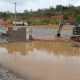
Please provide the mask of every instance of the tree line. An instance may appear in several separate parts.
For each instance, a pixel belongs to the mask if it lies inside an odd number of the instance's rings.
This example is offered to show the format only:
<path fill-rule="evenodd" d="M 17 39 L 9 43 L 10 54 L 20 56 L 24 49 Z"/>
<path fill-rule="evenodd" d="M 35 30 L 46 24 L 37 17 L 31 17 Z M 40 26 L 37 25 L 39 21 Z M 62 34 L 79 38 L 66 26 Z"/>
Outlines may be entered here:
<path fill-rule="evenodd" d="M 80 6 L 74 7 L 76 6 L 70 5 L 68 6 L 58 5 L 54 8 L 53 6 L 48 7 L 50 8 L 38 9 L 37 11 L 33 11 L 32 8 L 30 11 L 26 10 L 23 11 L 25 12 L 19 13 L 21 12 L 17 12 L 16 16 L 17 14 L 17 19 L 16 17 L 17 21 L 24 21 L 28 23 L 30 25 L 39 25 L 54 24 L 58 24 L 60 20 L 60 19 L 69 20 L 73 20 L 80 23 Z M 4 19 L 3 20 L 8 22 L 6 23 L 10 23 L 11 24 L 15 19 L 15 13 L 9 12 L 10 11 L 6 12 L 0 12 L 0 19 Z"/>

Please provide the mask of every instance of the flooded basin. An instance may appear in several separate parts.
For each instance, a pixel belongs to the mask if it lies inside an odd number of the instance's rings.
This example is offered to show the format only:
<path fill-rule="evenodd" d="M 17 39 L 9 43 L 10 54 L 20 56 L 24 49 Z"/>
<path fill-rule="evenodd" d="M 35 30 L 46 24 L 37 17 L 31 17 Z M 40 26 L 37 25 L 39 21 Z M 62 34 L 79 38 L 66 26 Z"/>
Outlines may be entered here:
<path fill-rule="evenodd" d="M 54 29 L 44 28 L 32 28 L 33 32 L 35 36 L 52 36 L 52 35 L 57 33 L 58 29 Z M 73 30 L 68 30 L 62 29 L 61 34 L 66 36 L 67 34 L 67 36 L 71 36 L 73 32 L 71 31 Z"/>
<path fill-rule="evenodd" d="M 34 39 L 38 39 L 47 40 L 52 40 L 55 36 L 57 33 L 58 29 L 54 29 L 44 28 L 33 28 L 31 29 L 33 36 L 34 34 Z M 61 36 L 65 37 L 69 37 L 72 36 L 73 32 L 72 30 L 68 30 L 62 29 L 61 34 Z M 26 33 L 26 37 L 28 40 L 28 35 L 29 33 L 27 28 Z"/>
<path fill-rule="evenodd" d="M 4 67 L 8 68 L 16 73 L 17 73 L 24 77 L 25 79 L 26 80 L 80 80 L 80 48 L 78 47 L 72 47 L 72 45 L 68 43 L 56 42 L 40 41 L 34 41 L 30 42 L 23 42 L 9 43 L 0 45 L 0 62 Z"/>

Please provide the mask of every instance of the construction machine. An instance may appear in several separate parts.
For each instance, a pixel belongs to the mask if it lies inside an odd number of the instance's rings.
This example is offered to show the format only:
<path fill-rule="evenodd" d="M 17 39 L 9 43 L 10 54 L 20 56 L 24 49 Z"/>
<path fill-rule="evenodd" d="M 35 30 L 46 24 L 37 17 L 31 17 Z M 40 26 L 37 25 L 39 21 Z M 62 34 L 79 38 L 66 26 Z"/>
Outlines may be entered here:
<path fill-rule="evenodd" d="M 66 25 L 66 24 L 74 26 L 73 29 L 73 34 L 70 38 L 71 40 L 80 42 L 80 24 L 76 22 L 64 20 L 61 20 L 59 26 L 59 30 L 57 32 L 57 37 L 60 37 L 61 35 L 61 31 L 64 25 Z"/>

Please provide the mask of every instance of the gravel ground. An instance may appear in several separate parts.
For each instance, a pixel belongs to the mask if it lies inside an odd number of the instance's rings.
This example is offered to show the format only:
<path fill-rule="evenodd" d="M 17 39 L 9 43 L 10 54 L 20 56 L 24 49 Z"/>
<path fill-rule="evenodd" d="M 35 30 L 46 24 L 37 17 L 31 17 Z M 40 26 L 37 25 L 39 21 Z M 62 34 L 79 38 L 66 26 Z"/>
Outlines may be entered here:
<path fill-rule="evenodd" d="M 19 76 L 5 68 L 4 69 L 1 65 L 0 68 L 0 80 L 25 80 L 21 78 Z"/>

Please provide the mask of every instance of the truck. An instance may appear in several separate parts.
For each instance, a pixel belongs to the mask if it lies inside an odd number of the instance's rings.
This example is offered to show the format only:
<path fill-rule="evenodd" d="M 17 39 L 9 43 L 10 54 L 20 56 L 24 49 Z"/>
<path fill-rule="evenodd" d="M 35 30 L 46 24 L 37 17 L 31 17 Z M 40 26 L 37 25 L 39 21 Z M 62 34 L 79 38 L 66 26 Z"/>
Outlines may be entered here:
<path fill-rule="evenodd" d="M 13 22 L 14 26 L 16 23 L 16 26 L 27 26 L 29 24 L 23 21 L 19 21 L 21 22 L 17 21 L 15 22 L 14 20 Z"/>

